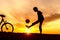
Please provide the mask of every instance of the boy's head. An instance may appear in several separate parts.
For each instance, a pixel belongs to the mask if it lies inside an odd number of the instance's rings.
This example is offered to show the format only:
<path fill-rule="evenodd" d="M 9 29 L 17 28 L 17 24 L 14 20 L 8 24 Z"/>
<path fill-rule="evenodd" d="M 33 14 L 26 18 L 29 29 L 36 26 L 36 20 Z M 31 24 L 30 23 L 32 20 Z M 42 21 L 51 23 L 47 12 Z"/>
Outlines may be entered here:
<path fill-rule="evenodd" d="M 39 8 L 35 7 L 32 9 L 36 12 L 39 10 L 37 9 Z"/>

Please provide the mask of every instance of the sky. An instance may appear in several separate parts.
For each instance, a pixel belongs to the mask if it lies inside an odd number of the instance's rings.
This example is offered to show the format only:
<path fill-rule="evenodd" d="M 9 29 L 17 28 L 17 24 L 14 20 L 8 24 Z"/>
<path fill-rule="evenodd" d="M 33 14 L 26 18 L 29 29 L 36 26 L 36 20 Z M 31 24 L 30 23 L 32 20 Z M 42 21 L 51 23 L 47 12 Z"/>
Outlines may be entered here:
<path fill-rule="evenodd" d="M 25 24 L 26 25 L 26 24 L 25 20 L 28 19 L 30 19 L 30 23 L 28 24 L 27 25 L 31 25 L 33 22 L 37 20 L 37 14 L 33 11 L 33 7 L 36 7 L 34 6 L 38 7 L 38 8 L 42 13 L 45 19 L 42 26 L 43 34 L 60 34 L 59 29 L 60 31 L 60 0 L 0 0 L 0 14 L 4 14 L 6 16 L 5 19 L 6 20 L 11 23 L 13 24 L 14 28 L 14 32 L 17 33 L 28 33 L 26 32 L 35 33 L 39 33 L 39 23 L 31 27 L 30 29 L 26 28 Z"/>

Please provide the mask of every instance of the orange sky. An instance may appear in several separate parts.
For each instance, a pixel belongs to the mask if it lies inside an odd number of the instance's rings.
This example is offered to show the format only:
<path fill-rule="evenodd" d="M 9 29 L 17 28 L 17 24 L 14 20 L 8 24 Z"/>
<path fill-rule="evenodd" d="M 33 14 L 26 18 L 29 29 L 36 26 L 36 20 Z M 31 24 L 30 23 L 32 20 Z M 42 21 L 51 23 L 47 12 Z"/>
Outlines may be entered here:
<path fill-rule="evenodd" d="M 7 21 L 13 24 L 15 29 L 14 28 L 14 32 L 18 33 L 16 32 L 20 33 L 24 33 L 28 32 L 33 33 L 39 33 L 39 27 L 38 26 L 39 24 L 36 25 L 31 27 L 30 29 L 27 29 L 25 25 L 26 25 L 25 20 L 25 19 L 29 18 L 27 19 L 31 19 L 29 20 L 31 21 L 29 25 L 35 21 L 37 20 L 37 14 L 33 11 L 33 7 L 36 6 L 40 9 L 38 10 L 41 10 L 43 13 L 43 17 L 44 15 L 45 20 L 42 27 L 43 27 L 42 30 L 43 28 L 43 33 L 46 34 L 60 34 L 59 29 L 60 31 L 60 24 L 59 26 L 60 22 L 60 0 L 0 0 L 0 14 L 2 14 L 6 15 L 6 20 L 9 20 Z"/>

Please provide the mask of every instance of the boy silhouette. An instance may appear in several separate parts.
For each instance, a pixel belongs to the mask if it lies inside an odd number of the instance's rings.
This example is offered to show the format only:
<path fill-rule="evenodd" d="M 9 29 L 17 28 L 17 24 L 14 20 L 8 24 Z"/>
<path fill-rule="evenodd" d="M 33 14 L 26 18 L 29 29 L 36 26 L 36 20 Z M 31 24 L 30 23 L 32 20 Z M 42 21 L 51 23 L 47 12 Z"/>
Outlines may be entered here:
<path fill-rule="evenodd" d="M 31 23 L 33 24 L 29 26 L 25 26 L 29 28 L 34 25 L 38 23 L 40 23 L 39 26 L 40 34 L 42 34 L 42 24 L 44 20 L 44 18 L 41 11 L 39 11 L 37 7 L 35 7 L 33 8 L 34 12 L 37 12 L 38 18 L 38 20 L 33 23 Z"/>

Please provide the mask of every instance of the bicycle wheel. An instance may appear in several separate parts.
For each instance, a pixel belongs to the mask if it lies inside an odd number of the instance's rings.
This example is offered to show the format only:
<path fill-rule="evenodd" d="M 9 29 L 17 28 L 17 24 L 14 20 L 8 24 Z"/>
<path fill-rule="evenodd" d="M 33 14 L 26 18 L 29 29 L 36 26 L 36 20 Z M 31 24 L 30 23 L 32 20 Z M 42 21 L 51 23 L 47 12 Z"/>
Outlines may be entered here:
<path fill-rule="evenodd" d="M 4 32 L 13 32 L 14 30 L 14 28 L 12 24 L 10 23 L 6 23 L 1 26 L 1 31 Z"/>

